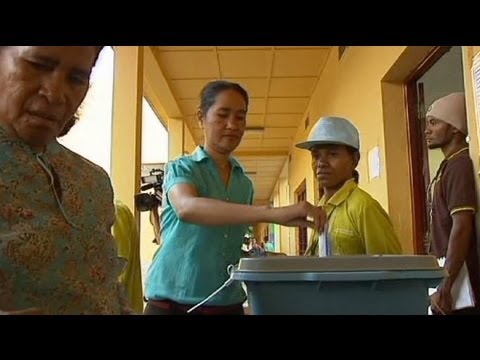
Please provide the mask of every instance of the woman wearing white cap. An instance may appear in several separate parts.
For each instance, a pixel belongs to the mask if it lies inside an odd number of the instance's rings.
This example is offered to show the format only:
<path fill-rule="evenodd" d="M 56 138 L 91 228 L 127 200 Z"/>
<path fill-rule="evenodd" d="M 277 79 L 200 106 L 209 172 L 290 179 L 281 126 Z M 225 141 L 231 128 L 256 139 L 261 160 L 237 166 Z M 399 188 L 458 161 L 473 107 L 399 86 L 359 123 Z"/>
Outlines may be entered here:
<path fill-rule="evenodd" d="M 300 148 L 310 150 L 312 157 L 312 167 L 323 193 L 320 203 L 326 210 L 328 217 L 323 233 L 320 237 L 318 232 L 314 232 L 306 255 L 314 255 L 318 253 L 320 256 L 341 255 L 372 254 L 398 254 L 402 252 L 401 246 L 390 219 L 380 204 L 367 193 L 358 187 L 355 177 L 355 170 L 360 158 L 359 147 L 359 134 L 354 125 L 346 119 L 337 117 L 326 117 L 320 119 L 311 130 L 307 141 L 296 145 Z"/>

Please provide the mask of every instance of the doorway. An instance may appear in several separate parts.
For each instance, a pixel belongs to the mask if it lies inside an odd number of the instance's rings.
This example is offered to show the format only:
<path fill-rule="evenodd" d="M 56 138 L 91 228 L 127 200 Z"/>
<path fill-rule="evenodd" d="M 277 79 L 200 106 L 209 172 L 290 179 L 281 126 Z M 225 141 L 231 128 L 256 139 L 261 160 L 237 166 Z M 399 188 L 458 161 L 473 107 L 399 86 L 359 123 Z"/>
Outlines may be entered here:
<path fill-rule="evenodd" d="M 440 149 L 430 150 L 427 147 L 424 134 L 425 128 L 425 117 L 427 109 L 437 99 L 453 92 L 464 92 L 464 86 L 462 56 L 462 50 L 460 46 L 452 47 L 435 47 L 406 83 L 406 90 L 408 110 L 408 139 L 411 148 L 410 155 L 410 161 L 412 168 L 413 199 L 415 248 L 415 252 L 419 254 L 425 254 L 424 241 L 428 226 L 426 196 L 428 186 L 438 167 L 443 159 L 443 155 Z"/>

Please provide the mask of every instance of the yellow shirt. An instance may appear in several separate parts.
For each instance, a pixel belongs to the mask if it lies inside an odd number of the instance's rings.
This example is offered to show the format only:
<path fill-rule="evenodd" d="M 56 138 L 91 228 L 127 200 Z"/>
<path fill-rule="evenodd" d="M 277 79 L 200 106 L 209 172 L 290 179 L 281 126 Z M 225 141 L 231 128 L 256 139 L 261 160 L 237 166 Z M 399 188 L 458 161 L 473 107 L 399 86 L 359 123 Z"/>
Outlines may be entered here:
<path fill-rule="evenodd" d="M 327 202 L 323 196 L 318 205 L 324 206 L 328 216 L 326 238 L 330 245 L 326 245 L 332 250 L 328 253 L 332 255 L 389 254 L 398 254 L 402 253 L 401 245 L 388 215 L 377 201 L 357 186 L 353 179 L 349 179 Z M 318 232 L 313 231 L 307 255 L 318 254 L 319 243 L 325 241 L 325 236 L 319 236 Z"/>
<path fill-rule="evenodd" d="M 138 313 L 143 313 L 143 297 L 140 258 L 140 240 L 139 235 L 133 214 L 127 206 L 117 200 L 115 203 L 116 213 L 116 221 L 113 227 L 113 235 L 118 243 L 119 256 L 127 260 L 126 266 L 120 276 L 120 280 L 126 288 L 129 299 L 133 309 Z"/>

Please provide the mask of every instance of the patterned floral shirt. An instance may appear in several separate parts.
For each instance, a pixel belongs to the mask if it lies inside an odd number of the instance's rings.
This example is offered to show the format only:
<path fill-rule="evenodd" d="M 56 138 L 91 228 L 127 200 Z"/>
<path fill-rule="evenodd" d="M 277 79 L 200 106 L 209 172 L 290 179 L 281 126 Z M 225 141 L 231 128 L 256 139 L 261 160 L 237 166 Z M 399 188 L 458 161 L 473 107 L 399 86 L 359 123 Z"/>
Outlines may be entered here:
<path fill-rule="evenodd" d="M 115 216 L 112 187 L 108 176 L 102 169 L 56 142 L 50 143 L 42 154 L 36 153 L 22 141 L 12 137 L 0 126 L 0 310 L 19 310 L 31 307 L 38 307 L 48 314 L 120 314 L 125 300 L 119 284 L 118 279 L 122 265 L 117 256 L 117 244 L 110 232 Z"/>

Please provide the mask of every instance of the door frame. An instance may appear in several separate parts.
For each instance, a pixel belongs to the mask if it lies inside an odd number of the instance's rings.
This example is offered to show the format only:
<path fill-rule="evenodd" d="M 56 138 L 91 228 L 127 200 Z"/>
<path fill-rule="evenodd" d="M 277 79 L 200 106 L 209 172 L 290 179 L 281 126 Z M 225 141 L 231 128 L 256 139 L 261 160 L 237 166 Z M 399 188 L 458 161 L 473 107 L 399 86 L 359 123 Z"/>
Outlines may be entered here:
<path fill-rule="evenodd" d="M 426 145 L 424 134 L 424 123 L 418 120 L 420 116 L 426 115 L 419 113 L 423 110 L 418 107 L 418 93 L 416 83 L 433 65 L 451 49 L 451 46 L 436 46 L 432 50 L 412 73 L 404 82 L 404 88 L 407 105 L 407 131 L 408 141 L 410 148 L 410 159 L 412 179 L 412 190 L 413 216 L 413 232 L 415 241 L 414 248 L 416 254 L 425 254 L 424 244 L 424 240 L 428 226 L 427 213 L 426 208 L 427 204 L 426 191 L 429 184 L 425 181 L 424 170 L 425 164 L 428 164 L 428 149 Z M 429 174 L 427 170 L 428 178 Z"/>

